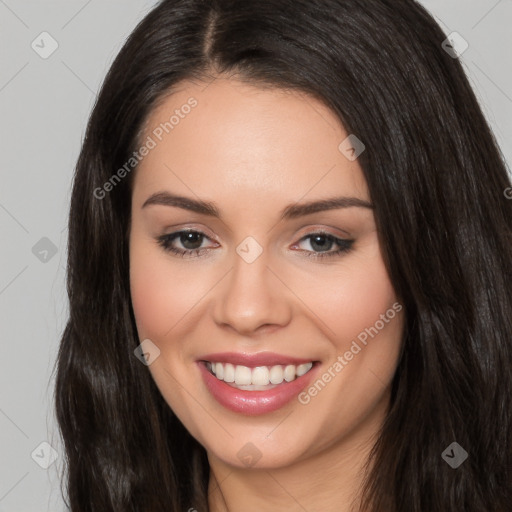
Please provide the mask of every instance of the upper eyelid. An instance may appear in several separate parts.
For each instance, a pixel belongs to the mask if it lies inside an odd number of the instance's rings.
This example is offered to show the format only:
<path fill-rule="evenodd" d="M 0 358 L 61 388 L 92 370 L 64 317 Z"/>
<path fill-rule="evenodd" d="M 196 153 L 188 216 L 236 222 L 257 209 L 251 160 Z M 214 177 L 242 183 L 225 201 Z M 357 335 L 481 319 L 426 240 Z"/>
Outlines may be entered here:
<path fill-rule="evenodd" d="M 343 229 L 334 225 L 327 225 L 330 223 L 318 222 L 316 223 L 312 222 L 300 228 L 300 232 L 303 229 L 307 229 L 309 233 L 318 231 L 325 232 L 331 236 L 341 239 L 352 239 L 354 235 L 346 229 Z M 196 222 L 192 221 L 183 223 L 183 227 L 179 227 L 182 223 L 178 223 L 173 226 L 168 224 L 164 225 L 163 229 L 168 230 L 166 229 L 172 230 L 168 234 L 184 231 L 194 231 L 201 232 L 213 240 L 216 238 L 209 235 L 210 229 L 204 226 L 202 222 L 197 222 L 199 227 L 193 227 Z M 223 223 L 225 231 L 228 235 L 233 235 L 233 230 L 228 226 Z M 340 232 L 340 234 L 326 232 L 331 229 Z M 275 225 L 269 230 L 271 232 Z M 329 226 L 324 228 L 323 225 Z M 294 228 L 290 228 L 290 229 L 297 230 Z M 224 229 L 220 230 L 224 232 Z"/>
<path fill-rule="evenodd" d="M 314 224 L 304 227 L 309 231 L 301 236 L 306 236 L 313 233 L 322 233 L 339 239 L 343 239 L 348 240 L 353 238 L 353 235 L 346 230 L 336 227 L 332 226 L 328 227 L 324 227 L 318 226 L 317 228 Z M 181 228 L 177 228 L 166 234 L 171 235 L 176 233 L 187 232 L 197 232 L 202 234 L 215 241 L 215 237 L 208 234 L 209 229 L 201 227 L 186 226 Z M 343 233 L 341 234 L 336 234 L 328 231 L 331 229 L 335 229 Z M 167 229 L 172 228 L 171 226 L 168 226 Z M 230 234 L 233 231 L 229 230 Z M 164 236 L 166 235 L 164 232 Z"/>

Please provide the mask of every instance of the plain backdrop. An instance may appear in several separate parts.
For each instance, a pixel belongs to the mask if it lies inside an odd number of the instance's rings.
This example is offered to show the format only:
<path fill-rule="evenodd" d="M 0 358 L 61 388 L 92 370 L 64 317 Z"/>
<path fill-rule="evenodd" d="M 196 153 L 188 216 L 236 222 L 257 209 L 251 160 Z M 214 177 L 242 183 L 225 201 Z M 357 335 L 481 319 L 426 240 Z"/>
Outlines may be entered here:
<path fill-rule="evenodd" d="M 66 323 L 68 307 L 65 286 L 67 220 L 72 176 L 87 121 L 101 83 L 113 59 L 136 24 L 155 4 L 155 0 L 68 0 L 54 1 L 0 0 L 0 137 L 2 150 L 0 157 L 0 337 L 1 341 L 0 378 L 0 512 L 65 511 L 60 494 L 59 471 L 64 458 L 53 412 L 54 380 L 51 375 L 61 334 Z M 456 30 L 470 45 L 460 57 L 507 161 L 512 162 L 512 74 L 510 65 L 512 44 L 512 0 L 423 0 L 423 4 L 433 13 L 447 35 Z M 52 44 L 58 44 L 56 51 L 45 60 L 40 52 L 50 50 Z M 43 36 L 45 43 L 36 46 Z"/>

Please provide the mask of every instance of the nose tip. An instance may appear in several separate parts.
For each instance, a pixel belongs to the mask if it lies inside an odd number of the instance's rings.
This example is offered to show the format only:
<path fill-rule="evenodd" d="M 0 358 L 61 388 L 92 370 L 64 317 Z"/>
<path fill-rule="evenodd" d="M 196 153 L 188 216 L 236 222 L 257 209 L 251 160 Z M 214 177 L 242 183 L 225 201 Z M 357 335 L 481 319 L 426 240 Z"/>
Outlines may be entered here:
<path fill-rule="evenodd" d="M 256 335 L 271 334 L 289 322 L 291 312 L 286 289 L 268 268 L 265 256 L 261 254 L 249 264 L 243 256 L 237 256 L 230 274 L 219 287 L 214 309 L 214 315 L 217 325 L 230 328 L 240 334 L 252 336 Z M 246 241 L 248 252 L 254 254 L 254 245 L 251 249 L 251 241 Z"/>

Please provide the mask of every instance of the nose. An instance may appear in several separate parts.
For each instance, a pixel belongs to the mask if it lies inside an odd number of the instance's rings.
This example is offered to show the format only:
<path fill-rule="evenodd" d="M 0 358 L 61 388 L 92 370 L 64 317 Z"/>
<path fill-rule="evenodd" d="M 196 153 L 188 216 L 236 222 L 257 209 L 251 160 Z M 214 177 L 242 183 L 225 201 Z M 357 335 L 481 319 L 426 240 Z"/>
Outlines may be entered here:
<path fill-rule="evenodd" d="M 214 317 L 216 324 L 225 329 L 230 329 L 239 334 L 247 336 L 272 332 L 280 327 L 284 327 L 290 322 L 292 309 L 291 292 L 277 276 L 277 272 L 269 268 L 267 255 L 265 251 L 255 260 L 249 263 L 235 253 L 233 260 L 233 268 L 217 288 L 214 307 Z"/>

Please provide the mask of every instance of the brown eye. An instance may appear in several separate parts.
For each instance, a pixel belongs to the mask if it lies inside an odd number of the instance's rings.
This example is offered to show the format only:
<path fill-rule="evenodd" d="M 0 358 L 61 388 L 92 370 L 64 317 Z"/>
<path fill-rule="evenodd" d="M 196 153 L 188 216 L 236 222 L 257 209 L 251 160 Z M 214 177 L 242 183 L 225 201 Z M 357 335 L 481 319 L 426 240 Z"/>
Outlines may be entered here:
<path fill-rule="evenodd" d="M 199 256 L 210 248 L 205 247 L 201 247 L 205 239 L 209 238 L 202 232 L 191 230 L 184 230 L 161 236 L 157 238 L 158 244 L 164 248 L 164 250 L 183 257 Z M 175 247 L 175 243 L 179 243 L 184 248 Z"/>

